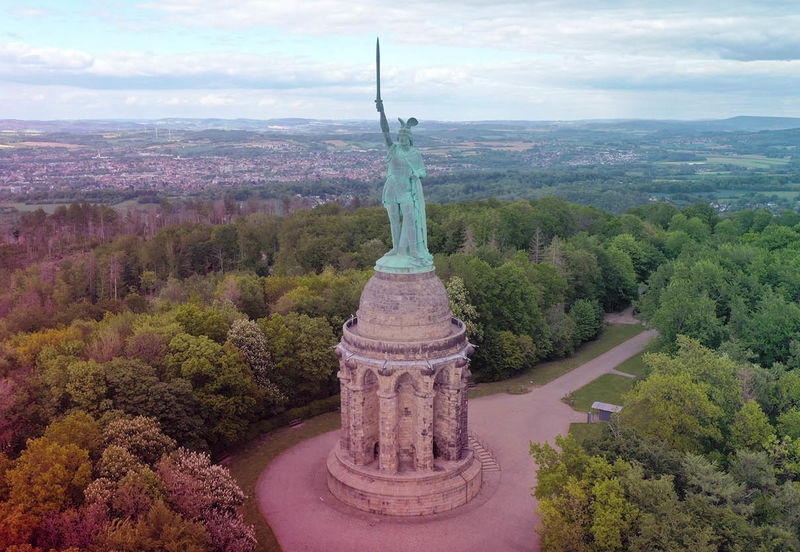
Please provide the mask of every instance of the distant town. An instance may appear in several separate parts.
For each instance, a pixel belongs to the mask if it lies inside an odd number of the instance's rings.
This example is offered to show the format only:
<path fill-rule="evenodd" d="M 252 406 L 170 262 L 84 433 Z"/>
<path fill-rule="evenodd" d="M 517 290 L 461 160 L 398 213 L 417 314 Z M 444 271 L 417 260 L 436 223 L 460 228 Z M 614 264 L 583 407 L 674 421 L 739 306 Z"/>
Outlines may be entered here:
<path fill-rule="evenodd" d="M 427 168 L 426 197 L 439 203 L 489 198 L 520 199 L 551 195 L 620 212 L 631 205 L 664 200 L 680 204 L 703 201 L 720 211 L 742 208 L 795 209 L 800 195 L 800 119 L 741 117 L 722 121 L 688 122 L 662 121 L 603 121 L 555 122 L 493 121 L 470 123 L 423 122 L 415 133 L 415 145 L 422 151 Z M 5 210 L 54 203 L 67 199 L 110 203 L 143 196 L 152 199 L 192 197 L 218 198 L 234 192 L 237 199 L 295 196 L 318 197 L 322 201 L 355 195 L 374 201 L 385 170 L 385 149 L 376 121 L 317 121 L 297 119 L 270 121 L 175 120 L 149 121 L 78 121 L 64 122 L 0 121 L 0 200 Z"/>

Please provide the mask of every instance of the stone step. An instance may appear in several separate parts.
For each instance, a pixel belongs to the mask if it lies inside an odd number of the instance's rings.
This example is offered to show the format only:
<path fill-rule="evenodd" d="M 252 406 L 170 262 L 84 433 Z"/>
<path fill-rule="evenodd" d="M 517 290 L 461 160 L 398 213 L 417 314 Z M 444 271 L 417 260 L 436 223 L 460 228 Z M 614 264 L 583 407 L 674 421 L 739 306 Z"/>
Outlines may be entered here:
<path fill-rule="evenodd" d="M 468 439 L 468 444 L 473 450 L 476 456 L 481 463 L 483 471 L 500 471 L 500 467 L 496 460 L 493 456 L 474 436 L 470 435 Z"/>

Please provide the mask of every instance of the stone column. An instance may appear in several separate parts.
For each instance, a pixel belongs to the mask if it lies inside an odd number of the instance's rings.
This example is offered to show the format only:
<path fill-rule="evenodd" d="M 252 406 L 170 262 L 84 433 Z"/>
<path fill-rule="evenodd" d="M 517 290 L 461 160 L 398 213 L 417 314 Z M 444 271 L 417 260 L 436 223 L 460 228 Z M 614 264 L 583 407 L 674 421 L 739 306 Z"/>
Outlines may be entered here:
<path fill-rule="evenodd" d="M 379 408 L 379 467 L 381 471 L 392 473 L 397 472 L 398 468 L 397 433 L 397 408 L 397 392 L 393 390 L 382 390 L 378 392 Z"/>
<path fill-rule="evenodd" d="M 440 448 L 439 453 L 444 460 L 458 460 L 461 453 L 461 444 L 460 436 L 462 403 L 460 394 L 461 392 L 460 386 L 440 385 L 440 391 L 444 408 L 442 412 L 437 415 L 441 417 L 440 425 L 443 429 L 443 435 L 437 435 Z"/>
<path fill-rule="evenodd" d="M 349 389 L 350 377 L 346 368 L 342 365 L 337 375 L 340 381 L 340 408 L 341 418 L 340 447 L 342 451 L 350 451 L 350 413 L 349 408 L 350 396 Z"/>
<path fill-rule="evenodd" d="M 417 403 L 417 414 L 415 432 L 415 469 L 419 471 L 427 471 L 432 470 L 434 466 L 433 459 L 433 392 L 429 391 L 415 391 L 415 395 Z"/>
<path fill-rule="evenodd" d="M 369 461 L 366 454 L 364 439 L 364 421 L 363 417 L 364 405 L 364 387 L 357 385 L 351 385 L 348 392 L 349 398 L 349 403 L 348 408 L 350 416 L 350 455 L 354 463 L 358 465 L 366 465 Z"/>
<path fill-rule="evenodd" d="M 468 449 L 469 445 L 468 436 L 468 375 L 461 379 L 461 392 L 460 401 L 459 422 L 458 433 L 461 451 Z M 459 451 L 459 458 L 461 457 L 461 453 Z"/>

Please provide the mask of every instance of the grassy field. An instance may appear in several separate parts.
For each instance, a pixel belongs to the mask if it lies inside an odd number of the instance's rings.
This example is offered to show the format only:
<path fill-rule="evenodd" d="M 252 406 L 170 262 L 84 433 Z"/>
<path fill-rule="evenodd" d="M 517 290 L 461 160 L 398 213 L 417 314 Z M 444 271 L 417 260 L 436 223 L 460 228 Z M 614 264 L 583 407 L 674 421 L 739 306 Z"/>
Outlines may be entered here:
<path fill-rule="evenodd" d="M 259 477 L 270 461 L 289 448 L 307 439 L 340 428 L 340 413 L 332 412 L 306 420 L 302 426 L 295 428 L 284 427 L 271 432 L 253 441 L 240 451 L 227 463 L 231 473 L 248 497 L 242 509 L 245 519 L 256 527 L 257 551 L 280 552 L 281 549 L 269 525 L 260 513 L 255 495 L 255 487 Z"/>
<path fill-rule="evenodd" d="M 777 191 L 758 192 L 766 196 L 770 196 L 774 195 L 780 198 L 793 199 L 797 197 L 800 193 L 798 190 L 781 190 Z"/>
<path fill-rule="evenodd" d="M 692 160 L 690 161 L 657 161 L 653 163 L 656 165 L 676 166 L 691 165 L 707 166 L 712 165 L 726 165 L 756 169 L 769 169 L 786 165 L 789 160 L 776 158 L 770 158 L 758 155 L 734 155 L 730 156 L 707 156 L 705 161 Z"/>
<path fill-rule="evenodd" d="M 586 438 L 599 436 L 602 432 L 605 425 L 604 423 L 595 423 L 591 424 L 585 423 L 571 423 L 569 430 L 569 434 L 575 437 L 578 442 L 582 443 Z"/>
<path fill-rule="evenodd" d="M 750 196 L 757 194 L 768 197 L 775 196 L 786 199 L 793 199 L 800 195 L 800 189 L 782 190 L 719 190 L 713 193 L 716 200 L 725 199 L 733 199 Z"/>
<path fill-rule="evenodd" d="M 645 353 L 640 353 L 625 361 L 616 367 L 617 370 L 640 377 L 647 376 L 648 370 L 644 363 L 643 357 Z"/>
<path fill-rule="evenodd" d="M 0 206 L 17 208 L 16 209 L 21 212 L 25 212 L 34 211 L 40 208 L 44 210 L 46 213 L 51 214 L 60 206 L 68 206 L 70 203 L 54 203 L 32 204 L 28 204 L 20 202 L 0 202 Z"/>
<path fill-rule="evenodd" d="M 784 159 L 777 159 L 754 155 L 744 155 L 740 156 L 721 156 L 707 157 L 706 162 L 716 164 L 725 164 L 757 169 L 767 169 L 779 166 L 785 165 L 789 162 Z"/>
<path fill-rule="evenodd" d="M 633 387 L 637 380 L 646 376 L 648 371 L 643 359 L 644 353 L 639 353 L 617 366 L 616 370 L 636 376 L 632 378 L 614 374 L 604 374 L 581 388 L 565 396 L 562 400 L 567 403 L 574 400 L 573 409 L 578 411 L 589 412 L 593 402 L 598 401 L 613 404 L 622 404 L 622 396 Z"/>
<path fill-rule="evenodd" d="M 40 203 L 8 202 L 0 202 L 0 206 L 5 207 L 12 207 L 21 212 L 35 211 L 40 208 L 50 215 L 60 206 L 69 206 L 72 202 L 66 202 Z M 124 215 L 131 207 L 142 208 L 148 206 L 147 204 L 142 204 L 136 199 L 129 199 L 118 203 L 109 205 Z"/>
<path fill-rule="evenodd" d="M 604 374 L 583 387 L 571 393 L 563 398 L 564 402 L 574 401 L 572 408 L 578 411 L 589 412 L 591 408 L 592 403 L 596 401 L 619 405 L 622 401 L 622 397 L 634 384 L 637 379 L 615 374 Z"/>
<path fill-rule="evenodd" d="M 527 389 L 531 386 L 538 386 L 543 385 L 607 351 L 645 330 L 641 325 L 617 324 L 606 326 L 600 336 L 595 340 L 582 345 L 571 357 L 554 361 L 540 363 L 529 370 L 513 378 L 497 382 L 482 383 L 470 391 L 469 398 L 475 398 L 502 392 L 518 393 L 523 389 Z"/>
<path fill-rule="evenodd" d="M 592 402 L 599 401 L 614 404 L 621 404 L 623 395 L 632 388 L 637 381 L 647 375 L 647 368 L 644 363 L 643 358 L 644 353 L 640 353 L 625 361 L 616 367 L 617 370 L 637 376 L 636 378 L 630 378 L 614 374 L 605 374 L 567 396 L 563 399 L 567 404 L 571 400 L 575 400 L 573 408 L 578 411 L 589 412 Z M 569 434 L 573 435 L 580 443 L 587 438 L 598 436 L 603 430 L 605 423 L 574 423 L 570 425 Z"/>

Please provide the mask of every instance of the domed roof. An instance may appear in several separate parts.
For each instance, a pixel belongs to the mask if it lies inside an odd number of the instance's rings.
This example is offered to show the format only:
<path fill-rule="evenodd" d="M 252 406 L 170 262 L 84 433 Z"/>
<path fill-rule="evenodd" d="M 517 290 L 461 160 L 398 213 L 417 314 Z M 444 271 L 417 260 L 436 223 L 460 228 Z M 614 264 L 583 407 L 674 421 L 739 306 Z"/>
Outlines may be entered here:
<path fill-rule="evenodd" d="M 367 283 L 362 293 L 358 313 L 357 333 L 361 336 L 382 341 L 396 341 L 407 342 L 439 339 L 447 337 L 459 328 L 453 324 L 449 300 L 445 287 L 433 271 L 417 274 L 389 274 L 377 271 Z"/>

